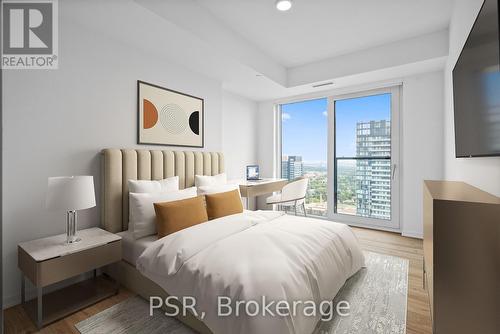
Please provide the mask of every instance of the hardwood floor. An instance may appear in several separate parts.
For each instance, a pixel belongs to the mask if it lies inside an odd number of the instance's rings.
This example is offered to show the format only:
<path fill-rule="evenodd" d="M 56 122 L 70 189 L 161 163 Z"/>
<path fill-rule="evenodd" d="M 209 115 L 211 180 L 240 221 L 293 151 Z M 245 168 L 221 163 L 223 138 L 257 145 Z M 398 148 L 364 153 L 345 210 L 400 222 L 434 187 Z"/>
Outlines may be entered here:
<path fill-rule="evenodd" d="M 430 316 L 429 301 L 427 293 L 422 287 L 422 264 L 423 260 L 422 241 L 418 239 L 406 238 L 394 233 L 358 228 L 353 228 L 364 250 L 401 257 L 409 260 L 409 280 L 407 326 L 407 334 L 425 334 L 432 333 Z M 82 310 L 42 329 L 39 333 L 79 333 L 73 326 L 79 322 L 130 297 L 133 293 L 125 289 L 121 289 L 118 295 L 109 298 Z M 5 333 L 36 333 L 36 328 L 19 305 L 5 310 L 4 314 L 5 324 Z"/>
<path fill-rule="evenodd" d="M 135 294 L 123 288 L 118 294 L 79 311 L 63 319 L 53 323 L 45 327 L 40 331 L 37 331 L 36 327 L 28 317 L 21 306 L 17 305 L 4 311 L 4 333 L 8 334 L 13 333 L 24 333 L 67 334 L 72 333 L 79 334 L 74 325 L 83 320 L 108 308 L 125 300 Z"/>

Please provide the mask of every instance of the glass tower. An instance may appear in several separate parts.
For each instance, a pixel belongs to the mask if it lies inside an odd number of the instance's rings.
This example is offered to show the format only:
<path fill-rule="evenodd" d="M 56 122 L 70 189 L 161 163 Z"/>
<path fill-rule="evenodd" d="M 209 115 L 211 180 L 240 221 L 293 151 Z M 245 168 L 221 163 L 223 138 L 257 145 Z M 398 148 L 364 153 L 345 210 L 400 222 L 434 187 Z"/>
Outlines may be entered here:
<path fill-rule="evenodd" d="M 391 157 L 391 125 L 389 120 L 380 120 L 380 121 L 358 122 L 356 128 L 356 156 L 371 158 L 356 161 L 356 182 L 357 214 L 361 216 L 383 219 L 391 219 L 391 160 L 383 157 Z"/>

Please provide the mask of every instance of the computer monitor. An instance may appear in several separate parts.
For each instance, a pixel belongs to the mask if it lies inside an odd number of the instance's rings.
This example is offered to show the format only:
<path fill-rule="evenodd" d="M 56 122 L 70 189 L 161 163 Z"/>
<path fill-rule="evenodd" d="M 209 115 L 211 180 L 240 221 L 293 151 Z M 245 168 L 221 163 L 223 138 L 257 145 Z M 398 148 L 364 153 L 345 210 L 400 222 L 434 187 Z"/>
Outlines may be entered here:
<path fill-rule="evenodd" d="M 259 165 L 249 165 L 247 166 L 246 167 L 246 176 L 247 180 L 260 180 L 259 167 Z"/>

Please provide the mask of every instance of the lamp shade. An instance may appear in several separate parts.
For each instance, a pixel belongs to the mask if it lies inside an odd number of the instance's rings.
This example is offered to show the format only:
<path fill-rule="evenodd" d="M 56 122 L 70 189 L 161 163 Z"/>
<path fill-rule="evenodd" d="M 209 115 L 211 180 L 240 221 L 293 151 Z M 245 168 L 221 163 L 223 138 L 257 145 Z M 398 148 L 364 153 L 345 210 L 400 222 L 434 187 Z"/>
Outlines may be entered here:
<path fill-rule="evenodd" d="M 87 209 L 96 206 L 94 187 L 93 176 L 64 176 L 60 177 L 48 177 L 48 188 L 46 200 L 46 207 L 50 210 L 63 210 L 67 211 Z"/>

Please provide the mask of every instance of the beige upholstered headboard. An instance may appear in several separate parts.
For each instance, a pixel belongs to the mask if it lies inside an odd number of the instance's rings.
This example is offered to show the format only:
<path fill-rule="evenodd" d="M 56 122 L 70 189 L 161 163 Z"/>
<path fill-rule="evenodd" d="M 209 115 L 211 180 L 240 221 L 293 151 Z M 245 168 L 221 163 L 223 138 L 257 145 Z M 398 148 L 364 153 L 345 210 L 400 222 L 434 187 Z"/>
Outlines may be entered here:
<path fill-rule="evenodd" d="M 179 151 L 146 150 L 126 149 L 103 149 L 102 154 L 102 195 L 101 224 L 106 230 L 114 233 L 127 230 L 129 217 L 128 179 L 151 180 L 157 180 L 177 175 L 179 177 L 181 189 L 194 186 L 194 175 L 214 175 L 224 172 L 224 158 L 222 153 L 213 152 Z"/>

